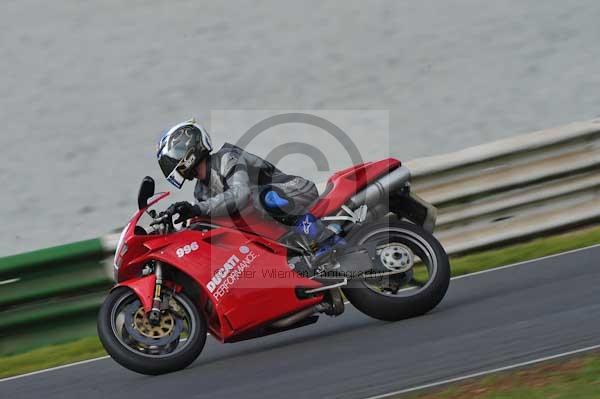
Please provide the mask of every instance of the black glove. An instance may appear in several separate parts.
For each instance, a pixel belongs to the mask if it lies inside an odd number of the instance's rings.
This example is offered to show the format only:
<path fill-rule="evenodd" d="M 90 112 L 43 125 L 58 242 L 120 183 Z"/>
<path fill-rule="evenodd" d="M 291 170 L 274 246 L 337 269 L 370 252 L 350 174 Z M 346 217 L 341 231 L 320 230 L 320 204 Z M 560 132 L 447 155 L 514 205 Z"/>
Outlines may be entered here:
<path fill-rule="evenodd" d="M 167 214 L 171 216 L 171 217 L 177 214 L 179 215 L 178 219 L 173 222 L 176 224 L 181 223 L 188 219 L 198 216 L 201 216 L 201 210 L 197 205 L 193 205 L 188 202 L 178 202 L 171 205 L 165 212 Z"/>

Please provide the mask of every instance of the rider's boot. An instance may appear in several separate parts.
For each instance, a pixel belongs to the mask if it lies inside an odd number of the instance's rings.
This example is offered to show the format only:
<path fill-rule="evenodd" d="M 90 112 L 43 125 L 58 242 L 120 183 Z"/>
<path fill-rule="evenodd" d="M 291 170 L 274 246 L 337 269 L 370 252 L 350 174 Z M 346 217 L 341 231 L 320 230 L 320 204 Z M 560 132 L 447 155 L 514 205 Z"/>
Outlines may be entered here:
<path fill-rule="evenodd" d="M 313 253 L 311 264 L 317 266 L 327 264 L 335 250 L 344 246 L 347 242 L 338 234 L 342 231 L 339 225 L 333 225 L 326 226 L 310 212 L 305 215 L 295 218 L 294 226 L 294 230 L 298 235 L 302 236 L 309 245 L 310 249 Z M 261 201 L 265 208 L 274 216 L 281 216 L 286 214 L 286 210 L 290 205 L 289 200 L 279 192 L 274 190 L 266 190 L 261 197 Z"/>
<path fill-rule="evenodd" d="M 339 235 L 340 229 L 330 226 L 326 226 L 312 214 L 308 213 L 296 220 L 295 230 L 298 234 L 303 235 L 310 242 L 314 244 L 314 254 L 311 261 L 315 265 L 319 265 L 326 262 L 330 256 L 338 249 L 346 245 L 346 241 Z"/>

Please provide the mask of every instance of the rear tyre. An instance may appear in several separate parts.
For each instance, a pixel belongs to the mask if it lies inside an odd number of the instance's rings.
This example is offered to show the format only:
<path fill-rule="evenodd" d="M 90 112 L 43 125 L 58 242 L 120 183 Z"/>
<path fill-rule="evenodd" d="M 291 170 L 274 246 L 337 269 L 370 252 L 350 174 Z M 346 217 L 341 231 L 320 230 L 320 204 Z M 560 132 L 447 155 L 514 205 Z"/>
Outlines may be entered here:
<path fill-rule="evenodd" d="M 200 354 L 205 344 L 207 333 L 206 321 L 189 298 L 182 293 L 175 293 L 170 302 L 170 309 L 164 312 L 159 326 L 150 326 L 136 293 L 126 287 L 120 287 L 110 293 L 102 305 L 98 316 L 97 329 L 100 340 L 105 349 L 114 360 L 124 367 L 141 374 L 156 375 L 177 371 L 190 365 Z"/>
<path fill-rule="evenodd" d="M 435 237 L 417 225 L 407 222 L 392 219 L 361 226 L 350 232 L 347 238 L 350 247 L 376 242 L 378 250 L 376 262 L 383 251 L 382 262 L 386 262 L 386 248 L 391 248 L 393 258 L 395 248 L 408 248 L 423 268 L 421 273 L 410 270 L 383 278 L 370 280 L 358 279 L 351 280 L 343 291 L 347 298 L 357 309 L 373 318 L 388 321 L 396 321 L 423 315 L 437 306 L 446 294 L 450 279 L 450 267 L 447 254 Z M 398 263 L 388 262 L 386 264 L 402 267 L 403 255 L 398 255 Z M 415 281 L 418 274 L 427 275 L 427 281 Z"/>

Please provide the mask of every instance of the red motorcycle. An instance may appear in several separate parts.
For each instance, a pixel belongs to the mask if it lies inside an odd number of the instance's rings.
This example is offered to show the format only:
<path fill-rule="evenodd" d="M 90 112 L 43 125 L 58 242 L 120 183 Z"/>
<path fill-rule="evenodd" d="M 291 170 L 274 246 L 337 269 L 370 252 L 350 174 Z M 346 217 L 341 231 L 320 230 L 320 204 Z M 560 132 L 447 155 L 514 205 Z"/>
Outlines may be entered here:
<path fill-rule="evenodd" d="M 311 263 L 319 244 L 290 230 L 287 226 L 265 218 L 251 207 L 233 218 L 196 219 L 176 229 L 170 217 L 162 217 L 150 208 L 170 193 L 154 195 L 154 181 L 148 177 L 143 180 L 138 197 L 139 210 L 123 230 L 115 255 L 114 271 L 117 284 L 103 303 L 98 318 L 98 333 L 105 350 L 121 365 L 139 373 L 154 375 L 171 372 L 187 367 L 203 350 L 208 333 L 225 344 L 281 332 L 315 323 L 320 315 L 338 316 L 344 312 L 344 297 L 361 312 L 381 320 L 394 321 L 421 315 L 433 309 L 443 298 L 449 285 L 450 269 L 447 254 L 431 233 L 435 223 L 436 209 L 410 192 L 410 172 L 395 158 L 380 161 L 361 164 L 336 173 L 329 180 L 326 190 L 310 212 L 326 226 L 334 226 L 346 243 L 343 250 L 333 250 L 319 267 Z M 312 270 L 309 275 L 299 270 Z"/>

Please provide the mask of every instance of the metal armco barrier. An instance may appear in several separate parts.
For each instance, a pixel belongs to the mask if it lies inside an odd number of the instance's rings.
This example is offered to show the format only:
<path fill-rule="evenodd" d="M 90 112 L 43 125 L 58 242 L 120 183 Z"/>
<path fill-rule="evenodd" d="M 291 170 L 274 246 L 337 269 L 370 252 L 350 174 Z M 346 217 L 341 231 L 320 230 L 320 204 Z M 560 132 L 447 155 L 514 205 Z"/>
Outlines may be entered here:
<path fill-rule="evenodd" d="M 600 219 L 600 120 L 593 120 L 540 131 L 470 148 L 454 153 L 415 160 L 405 163 L 413 174 L 413 185 L 415 192 L 438 207 L 439 213 L 436 234 L 450 254 L 455 254 L 498 245 L 557 230 L 593 222 Z"/>
<path fill-rule="evenodd" d="M 450 154 L 418 159 L 404 163 L 412 172 L 413 190 L 420 196 L 436 205 L 439 211 L 436 234 L 451 255 L 516 241 L 536 235 L 600 220 L 600 119 L 540 131 L 470 148 Z M 118 236 L 110 235 L 102 238 L 0 259 L 0 356 L 43 345 L 94 334 L 96 312 L 111 282 L 102 259 L 114 250 Z"/>

